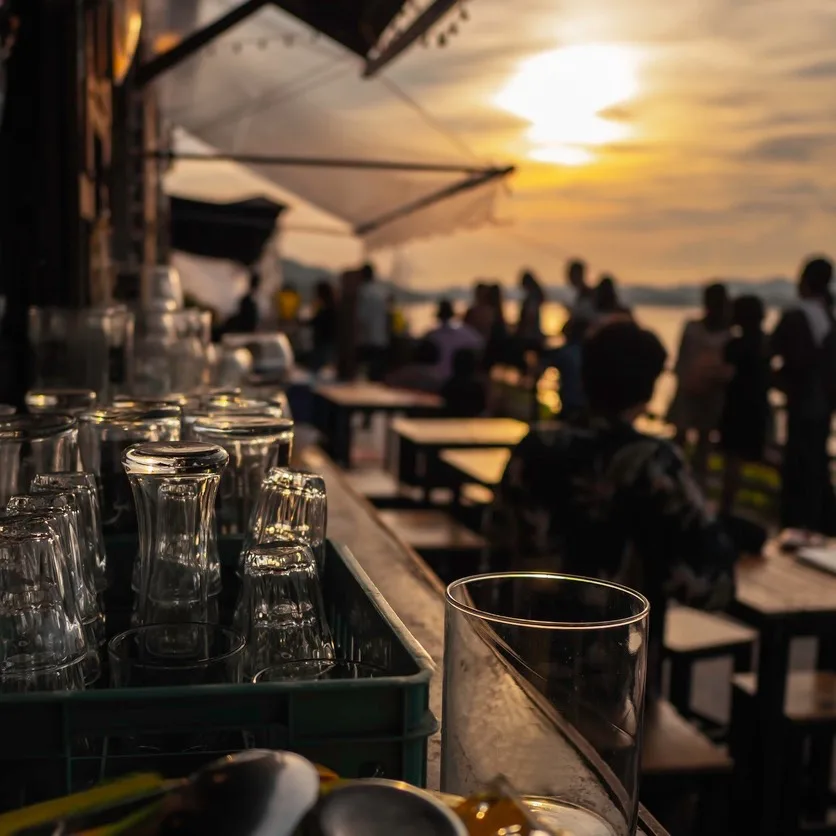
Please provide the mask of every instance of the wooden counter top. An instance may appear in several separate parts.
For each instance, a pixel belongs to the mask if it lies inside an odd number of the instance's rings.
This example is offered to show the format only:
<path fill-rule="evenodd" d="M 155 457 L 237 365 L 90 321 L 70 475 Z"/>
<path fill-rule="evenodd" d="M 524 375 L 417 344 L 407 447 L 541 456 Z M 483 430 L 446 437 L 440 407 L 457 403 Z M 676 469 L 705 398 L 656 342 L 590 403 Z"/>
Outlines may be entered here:
<path fill-rule="evenodd" d="M 444 620 L 444 589 L 440 582 L 413 551 L 382 526 L 373 507 L 351 489 L 342 470 L 315 447 L 301 453 L 302 465 L 324 475 L 328 496 L 329 537 L 346 544 L 403 622 L 430 655 L 438 667 L 430 687 L 430 706 L 436 716 L 441 718 Z M 498 724 L 505 718 L 514 718 L 513 730 L 509 730 L 508 744 L 525 745 L 528 759 L 534 757 L 544 765 L 542 775 L 559 771 L 561 785 L 574 787 L 576 797 L 589 799 L 590 806 L 602 810 L 612 803 L 576 750 L 545 715 L 526 697 L 516 681 L 495 660 L 479 654 L 479 662 L 485 673 L 485 687 L 479 689 L 477 720 Z M 479 750 L 477 744 L 467 767 L 474 780 L 487 781 L 500 771 L 512 774 L 513 764 L 497 762 L 500 752 Z M 428 743 L 428 787 L 438 788 L 440 775 L 440 737 L 437 733 Z M 648 816 L 643 825 L 644 833 L 664 836 Z M 525 729 L 525 741 L 520 740 L 520 729 Z"/>

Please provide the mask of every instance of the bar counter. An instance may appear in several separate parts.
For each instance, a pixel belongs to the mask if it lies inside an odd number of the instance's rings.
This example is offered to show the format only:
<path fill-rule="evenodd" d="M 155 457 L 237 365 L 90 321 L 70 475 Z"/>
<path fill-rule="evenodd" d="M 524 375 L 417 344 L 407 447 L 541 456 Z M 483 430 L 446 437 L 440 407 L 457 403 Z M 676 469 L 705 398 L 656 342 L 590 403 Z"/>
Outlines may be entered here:
<path fill-rule="evenodd" d="M 300 456 L 302 466 L 321 473 L 325 478 L 328 496 L 329 537 L 347 545 L 390 605 L 435 662 L 437 670 L 430 687 L 430 707 L 439 720 L 442 715 L 442 680 L 444 645 L 444 587 L 417 554 L 382 525 L 373 506 L 353 491 L 340 468 L 317 448 L 307 448 Z M 500 723 L 504 717 L 515 716 L 522 712 L 530 713 L 530 738 L 519 744 L 536 748 L 537 758 L 553 771 L 557 763 L 563 774 L 561 783 L 571 782 L 577 798 L 587 796 L 595 801 L 590 805 L 594 810 L 611 803 L 587 764 L 579 756 L 576 743 L 572 745 L 521 690 L 516 681 L 493 659 L 481 655 L 480 648 L 474 648 L 477 662 L 485 671 L 485 687 L 480 689 L 477 720 L 482 723 Z M 468 747 L 468 766 L 474 776 L 487 780 L 503 769 L 494 751 Z M 430 739 L 428 749 L 428 787 L 438 789 L 440 779 L 440 733 Z M 648 836 L 665 836 L 665 832 L 642 808 L 640 831 Z M 515 720 L 515 734 L 522 724 Z"/>

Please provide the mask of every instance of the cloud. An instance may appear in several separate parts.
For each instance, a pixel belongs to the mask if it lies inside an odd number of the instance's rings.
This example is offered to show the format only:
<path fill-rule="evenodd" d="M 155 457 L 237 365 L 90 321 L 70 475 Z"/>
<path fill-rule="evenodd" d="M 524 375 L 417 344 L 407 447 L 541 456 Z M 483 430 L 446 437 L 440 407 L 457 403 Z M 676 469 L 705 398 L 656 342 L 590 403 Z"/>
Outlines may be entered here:
<path fill-rule="evenodd" d="M 822 134 L 796 134 L 762 140 L 749 147 L 743 154 L 743 158 L 759 160 L 766 162 L 783 162 L 806 163 L 811 161 L 823 151 L 833 146 L 836 141 L 832 135 Z"/>
<path fill-rule="evenodd" d="M 824 79 L 836 77 L 836 60 L 828 60 L 806 65 L 796 70 L 794 74 L 797 78 L 808 79 Z"/>

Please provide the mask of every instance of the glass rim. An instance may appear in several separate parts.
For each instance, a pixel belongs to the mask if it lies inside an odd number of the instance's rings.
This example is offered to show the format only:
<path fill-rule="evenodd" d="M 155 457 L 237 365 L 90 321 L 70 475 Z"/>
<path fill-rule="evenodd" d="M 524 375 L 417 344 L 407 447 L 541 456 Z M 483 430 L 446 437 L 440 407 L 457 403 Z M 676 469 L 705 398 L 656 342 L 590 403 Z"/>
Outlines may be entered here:
<path fill-rule="evenodd" d="M 445 602 L 458 611 L 483 621 L 535 629 L 586 630 L 596 630 L 622 627 L 644 620 L 649 616 L 650 604 L 645 596 L 631 588 L 614 582 L 585 576 L 547 572 L 498 572 L 467 576 L 450 583 L 445 590 Z M 601 587 L 625 594 L 641 604 L 641 611 L 635 614 L 616 619 L 606 619 L 595 621 L 575 622 L 531 620 L 488 612 L 458 601 L 453 596 L 454 590 L 477 581 L 510 580 L 514 579 L 535 580 L 565 581 Z"/>
<path fill-rule="evenodd" d="M 56 412 L 54 413 L 30 413 L 16 414 L 0 417 L 0 441 L 17 440 L 30 440 L 55 439 L 65 436 L 78 428 L 78 421 L 74 416 L 64 413 Z"/>
<path fill-rule="evenodd" d="M 209 622 L 165 622 L 138 626 L 122 632 L 107 640 L 107 653 L 121 662 L 128 662 L 134 667 L 158 671 L 181 671 L 200 668 L 224 662 L 243 652 L 247 639 L 234 629 Z M 201 659 L 191 659 L 185 664 L 152 664 L 132 659 L 120 650 L 120 646 L 143 634 L 147 634 L 154 630 L 174 628 L 204 628 L 237 640 L 229 650 Z"/>
<path fill-rule="evenodd" d="M 388 674 L 388 669 L 376 664 L 360 660 L 340 659 L 322 659 L 304 658 L 271 664 L 261 669 L 254 674 L 251 680 L 252 684 L 274 684 L 273 680 L 261 678 L 272 671 L 289 668 L 296 665 L 317 665 L 346 668 L 351 667 L 364 668 L 384 675 Z M 370 679 L 375 677 L 360 677 Z M 307 680 L 295 680 L 302 682 Z M 281 682 L 281 680 L 274 681 Z"/>
<path fill-rule="evenodd" d="M 73 659 L 56 662 L 47 662 L 40 664 L 17 667 L 0 668 L 0 682 L 5 682 L 23 680 L 36 676 L 53 673 L 57 673 L 74 667 L 83 665 L 86 660 L 87 653 L 80 655 Z"/>

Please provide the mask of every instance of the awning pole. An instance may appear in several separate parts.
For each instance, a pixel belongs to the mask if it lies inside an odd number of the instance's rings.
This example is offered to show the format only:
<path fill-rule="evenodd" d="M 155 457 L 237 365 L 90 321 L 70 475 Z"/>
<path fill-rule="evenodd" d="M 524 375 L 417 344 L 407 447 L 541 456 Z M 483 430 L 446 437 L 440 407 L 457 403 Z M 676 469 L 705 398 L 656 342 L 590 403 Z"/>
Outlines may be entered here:
<path fill-rule="evenodd" d="M 234 8 L 224 15 L 186 38 L 175 46 L 138 67 L 136 72 L 135 83 L 138 87 L 143 87 L 165 72 L 175 67 L 233 27 L 252 15 L 270 2 L 270 0 L 246 0 L 242 4 Z"/>

